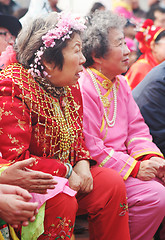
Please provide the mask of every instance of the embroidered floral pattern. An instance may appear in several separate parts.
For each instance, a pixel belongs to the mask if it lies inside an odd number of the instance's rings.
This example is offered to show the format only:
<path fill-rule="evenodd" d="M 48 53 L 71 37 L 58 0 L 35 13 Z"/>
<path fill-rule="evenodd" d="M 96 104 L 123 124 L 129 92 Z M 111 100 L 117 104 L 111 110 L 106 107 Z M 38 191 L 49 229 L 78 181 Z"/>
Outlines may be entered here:
<path fill-rule="evenodd" d="M 119 214 L 119 216 L 125 216 L 126 212 L 128 212 L 128 204 L 126 203 L 127 204 L 123 203 L 124 204 L 120 203 L 120 208 L 121 206 L 122 210 Z"/>
<path fill-rule="evenodd" d="M 64 239 L 68 240 L 66 239 L 71 239 L 71 237 L 73 230 L 74 226 L 71 221 L 72 220 L 67 220 L 66 218 L 58 217 L 56 218 L 59 219 L 59 222 L 57 226 L 56 226 L 53 224 L 45 231 L 43 235 L 45 236 L 45 240 L 53 240 Z"/>

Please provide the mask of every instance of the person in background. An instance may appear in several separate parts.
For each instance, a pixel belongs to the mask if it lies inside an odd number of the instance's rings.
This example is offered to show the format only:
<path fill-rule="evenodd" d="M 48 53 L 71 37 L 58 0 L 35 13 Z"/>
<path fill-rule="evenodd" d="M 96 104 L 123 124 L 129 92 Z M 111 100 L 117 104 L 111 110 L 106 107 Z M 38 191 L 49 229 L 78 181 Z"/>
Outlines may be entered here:
<path fill-rule="evenodd" d="M 165 109 L 164 105 L 165 101 L 165 77 L 164 79 L 165 73 L 165 61 L 160 64 L 152 69 L 146 76 L 143 80 L 133 91 L 133 96 L 140 109 L 142 115 L 147 125 L 149 126 L 150 132 L 153 138 L 153 140 L 160 149 L 165 157 Z M 165 240 L 165 230 L 161 225 L 160 230 L 159 234 L 158 232 L 159 238 L 156 238 L 160 240 Z"/>
<path fill-rule="evenodd" d="M 146 75 L 151 69 L 165 60 L 165 29 L 160 27 L 156 27 L 151 19 L 147 19 L 139 30 L 136 35 L 136 39 L 138 40 L 139 46 L 138 46 L 142 54 L 135 63 L 131 66 L 126 75 L 126 76 L 131 87 L 133 89 L 143 80 Z"/>
<path fill-rule="evenodd" d="M 48 0 L 49 3 L 52 10 L 53 11 L 57 12 L 61 12 L 61 8 L 60 10 L 57 6 L 58 2 L 58 0 Z"/>
<path fill-rule="evenodd" d="M 141 9 L 140 5 L 139 0 L 131 0 L 131 6 L 135 17 L 136 15 L 137 18 L 146 19 L 146 12 L 145 11 Z"/>
<path fill-rule="evenodd" d="M 90 239 L 100 240 L 111 239 L 118 240 L 123 238 L 126 240 L 130 239 L 127 207 L 126 192 L 123 180 L 119 174 L 115 171 L 110 169 L 95 167 L 96 161 L 92 159 L 85 145 L 82 127 L 82 101 L 78 83 L 79 74 L 82 70 L 85 59 L 81 51 L 82 45 L 80 35 L 85 28 L 85 26 L 81 18 L 76 18 L 70 14 L 62 12 L 60 13 L 52 12 L 31 22 L 27 28 L 23 28 L 17 39 L 14 49 L 8 47 L 3 55 L 6 60 L 4 67 L 0 74 L 0 109 L 2 109 L 2 114 L 0 120 L 1 137 L 0 140 L 0 148 L 3 158 L 11 162 L 18 161 L 31 157 L 35 158 L 35 163 L 27 169 L 46 172 L 53 175 L 61 187 L 60 189 L 56 187 L 45 195 L 37 195 L 33 194 L 34 200 L 38 200 L 40 209 L 35 222 L 31 223 L 32 226 L 24 228 L 18 228 L 17 232 L 18 236 L 27 236 L 28 240 L 33 239 L 70 239 L 73 233 L 75 218 L 76 214 L 88 214 L 90 229 Z"/>
<path fill-rule="evenodd" d="M 135 41 L 133 39 L 126 37 L 125 36 L 125 40 L 128 48 L 130 50 L 129 57 L 128 70 L 132 65 L 137 59 L 137 47 Z"/>
<path fill-rule="evenodd" d="M 22 27 L 21 24 L 18 19 L 13 16 L 11 16 L 0 13 L 0 54 L 1 56 L 2 52 L 6 50 L 6 47 L 10 45 L 13 46 L 15 42 L 15 40 L 18 34 Z"/>
<path fill-rule="evenodd" d="M 124 27 L 124 33 L 125 37 L 127 37 L 133 40 L 135 39 L 136 31 L 136 24 L 131 21 L 127 19 L 127 21 Z"/>
<path fill-rule="evenodd" d="M 147 2 L 149 9 L 152 7 L 159 5 L 159 4 L 161 0 L 148 0 Z"/>
<path fill-rule="evenodd" d="M 17 18 L 17 19 L 21 19 L 24 15 L 25 17 L 25 15 L 28 11 L 28 8 L 22 8 L 18 9 L 18 10 L 14 12 L 13 16 Z"/>
<path fill-rule="evenodd" d="M 90 11 L 89 14 L 89 15 L 94 13 L 96 9 L 101 10 L 105 10 L 105 6 L 100 2 L 95 2 L 92 6 Z"/>
<path fill-rule="evenodd" d="M 16 11 L 21 8 L 18 3 L 15 2 L 17 1 L 9 0 L 0 0 L 0 12 L 6 15 L 14 15 L 15 11 Z"/>
<path fill-rule="evenodd" d="M 128 66 L 129 51 L 124 38 L 123 29 L 125 23 L 124 19 L 112 12 L 108 11 L 98 11 L 93 14 L 82 36 L 83 44 L 82 50 L 86 60 L 84 64 L 85 68 L 80 77 L 79 82 L 83 100 L 83 121 L 85 140 L 86 145 L 88 148 L 92 157 L 97 160 L 97 165 L 101 168 L 113 169 L 120 173 L 124 180 L 127 192 L 128 201 L 129 223 L 130 234 L 131 240 L 151 240 L 157 230 L 165 215 L 165 189 L 164 185 L 165 163 L 163 155 L 153 142 L 148 127 L 145 123 L 133 98 L 131 90 L 127 83 L 126 79 L 121 74 L 127 70 Z"/>
<path fill-rule="evenodd" d="M 159 5 L 163 8 L 165 8 L 165 0 L 160 0 L 160 4 Z"/>
<path fill-rule="evenodd" d="M 58 1 L 56 0 L 31 0 L 29 6 L 27 13 L 20 19 L 22 26 L 27 26 L 29 22 L 30 21 L 36 19 L 37 17 L 41 17 L 48 14 L 49 13 L 53 11 L 58 12 L 62 11 L 57 6 Z"/>
<path fill-rule="evenodd" d="M 112 7 L 113 11 L 120 15 L 124 16 L 127 19 L 133 19 L 134 17 L 134 16 L 131 5 L 131 0 L 113 0 L 112 3 Z"/>
<path fill-rule="evenodd" d="M 165 62 L 162 62 L 162 63 L 155 67 L 150 71 L 139 85 L 132 91 L 133 95 L 134 98 L 139 107 L 143 117 L 145 121 L 149 127 L 152 137 L 153 135 L 153 140 L 160 149 L 165 157 L 165 123 L 164 118 L 165 120 L 164 101 L 165 96 L 164 92 L 165 84 L 164 78 L 165 68 Z"/>
<path fill-rule="evenodd" d="M 146 15 L 146 19 L 151 19 L 153 22 L 155 26 L 165 28 L 165 8 L 162 7 L 158 5 L 151 7 L 147 13 Z"/>

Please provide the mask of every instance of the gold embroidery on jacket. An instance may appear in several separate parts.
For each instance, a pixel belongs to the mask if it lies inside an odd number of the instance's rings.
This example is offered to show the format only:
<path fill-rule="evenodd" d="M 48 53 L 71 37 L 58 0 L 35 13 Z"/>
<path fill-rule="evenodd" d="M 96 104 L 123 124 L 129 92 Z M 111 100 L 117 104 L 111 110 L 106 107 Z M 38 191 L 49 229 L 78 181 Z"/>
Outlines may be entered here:
<path fill-rule="evenodd" d="M 58 155 L 58 157 L 61 161 L 65 161 L 69 158 L 72 162 L 76 151 L 76 156 L 81 157 L 79 153 L 89 155 L 89 153 L 85 148 L 82 152 L 82 141 L 83 137 L 82 132 L 82 120 L 80 115 L 77 111 L 80 109 L 80 105 L 76 102 L 69 87 L 65 88 L 66 93 L 62 101 L 65 103 L 62 105 L 59 99 L 53 97 L 42 88 L 39 83 L 34 80 L 27 70 L 22 67 L 18 62 L 9 66 L 4 70 L 2 74 L 6 78 L 12 79 L 12 104 L 14 104 L 15 99 L 20 99 L 21 105 L 19 103 L 19 108 L 22 108 L 22 119 L 18 120 L 16 127 L 18 127 L 23 131 L 25 131 L 25 127 L 29 127 L 29 131 L 35 131 L 35 138 L 39 148 L 43 151 L 43 157 L 50 156 L 48 157 L 53 157 L 54 155 Z M 16 139 L 10 139 L 19 147 L 16 150 L 16 146 L 9 150 L 14 151 L 20 152 L 25 146 L 17 142 L 16 144 Z M 2 108 L 0 111 L 0 121 L 4 113 Z M 38 119 L 35 123 L 31 121 Z M 78 88 L 78 84 L 73 87 Z M 30 119 L 25 119 L 26 115 Z M 11 114 L 10 112 L 6 113 L 7 114 Z M 26 112 L 29 111 L 27 115 Z M 27 120 L 29 125 L 27 125 Z"/>

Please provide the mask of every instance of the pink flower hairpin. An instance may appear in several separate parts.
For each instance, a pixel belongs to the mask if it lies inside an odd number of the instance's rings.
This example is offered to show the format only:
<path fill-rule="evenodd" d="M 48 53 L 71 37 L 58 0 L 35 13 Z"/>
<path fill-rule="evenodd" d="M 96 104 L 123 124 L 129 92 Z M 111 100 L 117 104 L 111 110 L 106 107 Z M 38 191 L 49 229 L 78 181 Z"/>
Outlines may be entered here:
<path fill-rule="evenodd" d="M 36 51 L 34 61 L 30 66 L 30 69 L 27 71 L 34 77 L 40 77 L 44 76 L 44 77 L 48 76 L 48 74 L 45 70 L 44 72 L 44 67 L 41 63 L 41 58 L 44 52 L 47 48 L 53 48 L 56 44 L 55 40 L 63 39 L 61 40 L 64 41 L 67 39 L 69 39 L 72 33 L 72 29 L 80 31 L 83 31 L 86 27 L 84 24 L 84 23 L 83 19 L 74 17 L 69 13 L 61 12 L 63 13 L 58 13 L 58 22 L 56 26 L 52 29 L 47 32 L 44 36 L 42 36 L 43 43 L 43 47 L 42 45 L 39 50 Z"/>

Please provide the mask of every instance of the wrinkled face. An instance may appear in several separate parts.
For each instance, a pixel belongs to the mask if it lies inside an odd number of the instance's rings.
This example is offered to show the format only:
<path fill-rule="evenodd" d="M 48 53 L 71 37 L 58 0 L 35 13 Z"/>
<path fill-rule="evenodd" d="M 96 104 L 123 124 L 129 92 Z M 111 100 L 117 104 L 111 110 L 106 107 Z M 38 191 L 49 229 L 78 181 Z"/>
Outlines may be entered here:
<path fill-rule="evenodd" d="M 101 69 L 102 73 L 111 80 L 117 75 L 121 74 L 126 72 L 128 68 L 129 58 L 129 52 L 130 52 L 126 44 L 123 32 L 120 30 L 116 29 L 112 29 L 109 34 L 109 43 L 110 47 L 108 52 L 105 57 L 100 59 Z"/>
<path fill-rule="evenodd" d="M 15 41 L 15 36 L 12 35 L 6 28 L 0 27 L 0 56 L 2 52 L 5 51 L 6 47 L 9 45 L 13 45 Z"/>
<path fill-rule="evenodd" d="M 154 56 L 156 59 L 158 63 L 160 63 L 164 61 L 165 59 L 165 37 L 162 37 L 158 42 L 154 44 L 153 48 L 153 52 Z"/>
<path fill-rule="evenodd" d="M 54 64 L 52 62 L 51 64 L 47 63 L 45 65 L 45 71 L 50 75 L 49 80 L 54 86 L 59 87 L 70 86 L 74 84 L 78 81 L 79 77 L 79 73 L 82 71 L 84 62 L 85 62 L 85 58 L 82 53 L 81 48 L 82 50 L 82 42 L 80 37 L 79 34 L 75 34 L 73 38 L 74 39 L 69 40 L 67 45 L 62 51 L 64 59 L 64 62 L 62 70 L 61 70 L 57 67 L 54 68 Z"/>

